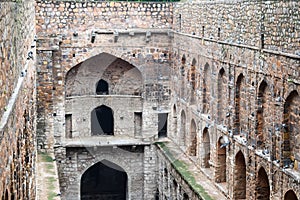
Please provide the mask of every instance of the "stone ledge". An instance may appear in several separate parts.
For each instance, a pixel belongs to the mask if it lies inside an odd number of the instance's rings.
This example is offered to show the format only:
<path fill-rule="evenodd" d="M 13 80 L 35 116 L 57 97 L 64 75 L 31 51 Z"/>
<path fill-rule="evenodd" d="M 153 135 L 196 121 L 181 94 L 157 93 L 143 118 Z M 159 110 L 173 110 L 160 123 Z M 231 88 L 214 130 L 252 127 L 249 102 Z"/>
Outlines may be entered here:
<path fill-rule="evenodd" d="M 223 194 L 219 192 L 215 186 L 207 179 L 208 180 L 203 180 L 204 176 L 201 171 L 201 170 L 198 171 L 190 170 L 191 167 L 195 168 L 192 162 L 188 160 L 187 155 L 182 155 L 176 154 L 179 152 L 174 153 L 175 147 L 170 147 L 173 145 L 166 142 L 157 142 L 156 144 L 158 148 L 162 151 L 164 155 L 169 161 L 172 166 L 182 178 L 190 187 L 200 199 L 207 200 L 220 199 L 224 199 L 226 198 Z M 206 187 L 205 188 L 201 185 L 199 183 L 201 182 L 205 182 Z M 214 195 L 208 194 L 208 189 L 209 190 L 213 191 Z M 175 155 L 179 155 L 177 156 L 175 158 Z"/>
<path fill-rule="evenodd" d="M 60 144 L 64 147 L 88 147 L 107 146 L 115 146 L 134 145 L 151 145 L 151 140 L 133 138 L 128 136 L 90 136 L 92 137 L 87 137 L 70 139 L 66 139 Z"/>

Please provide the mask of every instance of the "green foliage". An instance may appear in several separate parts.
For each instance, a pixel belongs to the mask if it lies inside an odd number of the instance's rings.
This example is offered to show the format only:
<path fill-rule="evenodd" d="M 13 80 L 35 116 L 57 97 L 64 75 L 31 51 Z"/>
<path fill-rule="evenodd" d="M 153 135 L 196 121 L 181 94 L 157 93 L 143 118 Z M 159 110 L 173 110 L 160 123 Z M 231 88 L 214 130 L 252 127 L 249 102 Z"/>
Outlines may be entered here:
<path fill-rule="evenodd" d="M 41 161 L 44 162 L 53 162 L 53 158 L 49 155 L 48 154 L 43 152 L 39 152 L 39 153 L 41 156 Z"/>

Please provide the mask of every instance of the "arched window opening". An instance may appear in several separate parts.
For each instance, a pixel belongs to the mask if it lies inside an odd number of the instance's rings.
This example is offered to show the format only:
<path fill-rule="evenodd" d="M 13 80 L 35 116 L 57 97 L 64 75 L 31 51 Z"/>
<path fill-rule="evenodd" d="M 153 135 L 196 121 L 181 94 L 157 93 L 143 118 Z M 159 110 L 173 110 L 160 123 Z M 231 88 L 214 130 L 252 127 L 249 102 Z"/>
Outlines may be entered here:
<path fill-rule="evenodd" d="M 234 179 L 234 199 L 240 199 L 238 200 L 246 199 L 246 168 L 245 159 L 243 154 L 240 150 L 236 155 L 235 160 Z"/>
<path fill-rule="evenodd" d="M 284 196 L 284 200 L 298 200 L 298 199 L 294 191 L 292 190 L 290 190 L 286 192 Z"/>
<path fill-rule="evenodd" d="M 114 122 L 113 113 L 112 109 L 106 106 L 102 105 L 102 106 L 96 108 L 92 111 L 91 116 L 91 131 L 92 135 L 114 135 Z"/>
<path fill-rule="evenodd" d="M 183 55 L 181 60 L 181 64 L 180 71 L 182 76 L 185 76 L 185 69 L 186 59 L 185 55 Z"/>
<path fill-rule="evenodd" d="M 203 133 L 203 166 L 206 168 L 210 168 L 210 162 L 209 164 L 210 160 L 210 138 L 208 128 L 204 128 Z"/>
<path fill-rule="evenodd" d="M 257 133 L 257 147 L 262 148 L 263 148 L 265 139 L 266 139 L 264 136 L 264 131 L 265 115 L 264 111 L 266 110 L 266 93 L 267 83 L 264 81 L 262 81 L 261 85 L 260 83 L 257 99 L 257 123 L 256 127 Z"/>
<path fill-rule="evenodd" d="M 181 116 L 180 131 L 180 144 L 181 146 L 185 146 L 186 144 L 186 140 L 185 142 L 186 138 L 186 116 L 184 111 L 181 112 Z"/>
<path fill-rule="evenodd" d="M 241 106 L 243 97 L 241 93 L 242 93 L 242 87 L 244 87 L 243 82 L 244 78 L 242 74 L 240 74 L 237 79 L 236 85 L 235 98 L 235 125 L 236 131 L 235 129 L 235 134 L 240 134 L 241 132 L 241 120 L 243 112 Z"/>
<path fill-rule="evenodd" d="M 168 117 L 168 113 L 159 113 L 158 116 L 158 137 L 167 137 L 167 125 Z"/>
<path fill-rule="evenodd" d="M 217 110 L 218 116 L 218 121 L 221 125 L 224 121 L 224 104 L 226 99 L 225 82 L 225 72 L 223 68 L 219 71 L 218 80 L 218 102 L 217 106 L 218 112 Z"/>
<path fill-rule="evenodd" d="M 300 142 L 300 114 L 299 116 L 300 111 L 299 107 L 300 101 L 300 97 L 297 91 L 292 91 L 286 99 L 286 101 L 284 105 L 284 117 L 283 115 L 284 120 L 282 125 L 283 135 L 283 150 L 282 148 L 283 161 L 284 167 L 288 167 L 294 164 L 294 162 L 293 164 L 295 158 L 300 156 L 300 149 L 299 145 L 295 145 Z"/>
<path fill-rule="evenodd" d="M 127 194 L 127 174 L 122 168 L 117 165 L 106 160 L 102 160 L 104 161 L 99 162 L 92 166 L 82 175 L 81 180 L 81 200 L 100 199 L 109 199 L 126 200 Z"/>
<path fill-rule="evenodd" d="M 192 88 L 192 90 L 195 90 L 196 88 L 196 61 L 197 60 L 193 59 L 191 67 L 190 76 L 190 80 Z"/>
<path fill-rule="evenodd" d="M 190 140 L 189 155 L 192 156 L 196 156 L 197 154 L 197 139 L 196 124 L 194 120 L 191 121 L 190 132 Z"/>
<path fill-rule="evenodd" d="M 203 113 L 209 113 L 210 96 L 209 83 L 210 85 L 209 81 L 210 80 L 209 71 L 209 66 L 207 62 L 204 67 L 203 84 L 202 89 L 203 87 L 202 95 L 203 93 L 202 99 L 203 109 Z"/>
<path fill-rule="evenodd" d="M 109 93 L 108 83 L 104 80 L 102 79 L 98 81 L 96 89 L 96 94 L 99 95 L 108 95 Z"/>
<path fill-rule="evenodd" d="M 226 182 L 226 146 L 222 146 L 222 141 L 221 143 L 222 137 L 218 140 L 217 147 L 217 166 L 215 170 L 216 170 L 216 174 L 215 179 L 217 183 Z"/>
<path fill-rule="evenodd" d="M 268 177 L 266 172 L 262 166 L 259 171 L 257 176 L 256 193 L 256 199 L 263 200 L 269 200 L 270 198 L 270 190 Z"/>
<path fill-rule="evenodd" d="M 175 139 L 177 135 L 177 112 L 176 105 L 174 105 L 173 108 L 173 113 L 172 111 L 173 116 L 172 121 L 173 127 L 172 125 L 173 129 L 172 134 Z"/>

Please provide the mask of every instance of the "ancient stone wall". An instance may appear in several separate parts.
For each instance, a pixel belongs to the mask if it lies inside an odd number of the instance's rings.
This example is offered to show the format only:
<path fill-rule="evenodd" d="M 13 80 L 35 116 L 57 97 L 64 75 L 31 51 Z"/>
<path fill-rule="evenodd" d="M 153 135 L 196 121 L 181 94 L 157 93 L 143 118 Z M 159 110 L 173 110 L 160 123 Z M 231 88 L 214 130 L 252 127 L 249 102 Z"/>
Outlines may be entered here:
<path fill-rule="evenodd" d="M 172 35 L 168 32 L 164 30 L 170 28 L 172 23 L 172 4 L 160 3 L 140 3 L 118 2 L 83 2 L 61 1 L 38 1 L 36 5 L 37 33 L 39 39 L 38 46 L 38 95 L 40 99 L 38 106 L 39 113 L 38 128 L 38 140 L 42 148 L 46 148 L 55 143 L 53 138 L 49 138 L 53 129 L 53 122 L 61 127 L 63 126 L 64 114 L 60 113 L 63 103 L 65 77 L 68 70 L 80 63 L 84 62 L 88 59 L 101 53 L 108 53 L 124 60 L 136 67 L 143 75 L 142 79 L 144 91 L 142 96 L 151 102 L 156 102 L 165 105 L 170 96 L 170 92 L 168 84 L 168 78 L 171 55 L 169 51 Z M 151 112 L 149 116 L 154 118 L 158 115 Z M 56 67 L 53 66 L 56 59 L 57 63 Z M 157 126 L 155 122 L 154 124 L 148 127 Z M 148 112 L 144 112 L 146 117 Z M 54 132 L 59 133 L 64 130 Z M 56 103 L 54 97 L 58 100 Z M 150 108 L 153 107 L 151 103 Z"/>
<path fill-rule="evenodd" d="M 231 198 L 238 198 L 254 199 L 268 194 L 272 199 L 283 199 L 286 192 L 292 189 L 294 193 L 299 194 L 298 183 L 298 157 L 295 151 L 298 138 L 296 132 L 300 127 L 296 101 L 299 105 L 299 54 L 297 50 L 299 46 L 299 26 L 294 22 L 299 20 L 299 16 L 293 16 L 299 6 L 299 2 L 270 1 L 266 2 L 248 1 L 180 3 L 174 5 L 174 29 L 179 33 L 174 33 L 173 48 L 174 62 L 172 80 L 172 107 L 177 109 L 169 123 L 177 124 L 177 135 L 172 136 L 173 140 L 187 153 L 195 142 L 190 139 L 192 132 L 190 124 L 194 119 L 198 125 L 198 159 L 204 173 L 208 174 L 217 184 L 220 189 Z M 183 145 L 179 140 L 189 140 Z M 246 186 L 237 185 L 237 183 L 246 183 Z M 185 113 L 183 120 L 181 113 Z M 249 190 L 244 188 L 254 188 Z"/>
<path fill-rule="evenodd" d="M 143 163 L 143 147 L 141 146 L 135 149 L 131 149 L 131 147 L 117 147 L 119 148 L 109 146 L 105 147 L 77 148 L 71 148 L 67 149 L 66 156 L 65 160 L 61 160 L 62 163 L 58 165 L 61 184 L 61 191 L 63 195 L 63 198 L 70 199 L 80 199 L 80 192 L 81 178 L 82 174 L 89 168 L 93 165 L 101 161 L 106 160 L 115 164 L 119 166 L 124 169 L 127 174 L 128 178 L 128 189 L 127 193 L 128 199 L 142 199 L 142 193 L 144 184 L 143 179 L 144 174 L 143 173 L 144 168 Z"/>
<path fill-rule="evenodd" d="M 156 184 L 164 186 L 165 178 L 170 179 L 169 171 L 175 176 L 181 176 L 168 167 L 166 173 L 156 170 L 163 170 L 168 163 L 161 155 L 158 160 L 151 158 L 154 154 L 147 142 L 153 142 L 158 130 L 158 114 L 164 113 L 169 115 L 167 134 L 190 159 L 197 164 L 201 172 L 228 198 L 253 199 L 268 196 L 272 199 L 282 199 L 294 193 L 299 194 L 299 157 L 298 152 L 299 106 L 299 27 L 298 2 L 284 1 L 211 1 L 174 3 L 84 2 L 58 1 L 38 1 L 36 5 L 38 44 L 38 131 L 40 148 L 49 148 L 54 144 L 60 172 L 62 193 L 70 186 L 72 198 L 77 198 L 81 172 L 76 173 L 77 179 L 69 178 L 68 171 L 63 170 L 66 165 L 70 170 L 76 165 L 83 164 L 78 160 L 68 161 L 68 156 L 83 154 L 89 163 L 101 161 L 74 147 L 94 146 L 105 153 L 104 143 L 98 144 L 90 138 L 83 140 L 66 140 L 66 128 L 76 128 L 76 122 L 69 119 L 71 114 L 79 115 L 78 104 L 85 104 L 82 108 L 92 109 L 90 104 L 108 104 L 114 107 L 126 105 L 134 98 L 142 98 L 142 110 L 131 111 L 130 116 L 122 119 L 129 120 L 128 124 L 131 129 L 125 131 L 121 129 L 119 136 L 135 136 L 126 140 L 115 138 L 102 139 L 111 150 L 128 142 L 133 146 L 140 144 L 145 147 L 143 164 L 144 175 L 143 179 L 145 200 L 154 198 Z M 80 78 L 65 82 L 68 71 L 77 74 L 77 69 L 83 66 L 96 67 L 98 62 L 105 66 L 106 59 L 97 60 L 104 52 L 118 60 L 123 60 L 141 71 L 143 87 L 140 97 L 133 97 L 125 88 L 115 91 L 110 95 L 101 96 L 99 102 L 95 101 L 96 82 L 101 78 L 115 85 L 121 76 L 122 70 L 115 72 L 111 70 L 104 71 L 80 71 Z M 177 188 L 174 194 L 181 198 L 197 198 L 190 187 L 181 182 L 181 187 L 166 187 L 167 193 Z M 117 94 L 128 95 L 119 105 L 113 101 L 107 103 L 109 99 L 119 100 Z M 137 137 L 133 123 L 137 120 L 143 133 Z M 121 116 L 127 112 L 119 108 L 118 123 L 122 121 Z M 119 157 L 131 158 L 131 154 L 121 153 Z M 85 127 L 89 126 L 89 121 L 84 121 L 80 122 Z M 108 151 L 106 159 L 114 157 Z M 86 119 L 89 112 L 83 112 Z M 180 188 L 185 187 L 186 195 Z M 99 78 L 89 78 L 94 75 Z"/>
<path fill-rule="evenodd" d="M 5 1 L 0 3 L 0 45 L 0 113 L 1 119 L 0 123 L 1 145 L 0 156 L 1 154 L 0 193 L 0 199 L 35 199 L 35 147 L 35 101 L 36 103 L 35 86 L 35 28 L 34 1 Z"/>
<path fill-rule="evenodd" d="M 170 48 L 173 35 L 168 31 L 172 23 L 172 4 L 160 3 L 106 2 L 36 1 L 36 13 L 38 42 L 37 46 L 38 60 L 37 68 L 38 72 L 38 143 L 40 148 L 50 148 L 54 145 L 55 152 L 58 165 L 62 198 L 70 199 L 79 199 L 80 192 L 79 187 L 81 176 L 84 171 L 80 170 L 74 175 L 73 170 L 74 165 L 82 165 L 86 163 L 90 163 L 89 167 L 100 161 L 102 157 L 124 168 L 130 179 L 128 183 L 128 199 L 153 199 L 156 187 L 156 169 L 155 148 L 149 145 L 158 132 L 158 113 L 168 109 L 168 104 L 170 97 L 169 74 L 171 57 Z M 112 109 L 114 121 L 114 136 L 98 136 L 91 137 L 91 110 L 102 104 Z M 97 93 L 97 84 L 103 79 L 108 85 L 108 91 L 104 93 Z M 84 147 L 90 147 L 94 146 L 99 150 L 89 154 L 85 148 L 78 150 L 77 146 Z M 135 153 L 136 148 L 144 148 L 143 152 Z M 124 150 L 120 151 L 124 146 L 128 145 Z"/>

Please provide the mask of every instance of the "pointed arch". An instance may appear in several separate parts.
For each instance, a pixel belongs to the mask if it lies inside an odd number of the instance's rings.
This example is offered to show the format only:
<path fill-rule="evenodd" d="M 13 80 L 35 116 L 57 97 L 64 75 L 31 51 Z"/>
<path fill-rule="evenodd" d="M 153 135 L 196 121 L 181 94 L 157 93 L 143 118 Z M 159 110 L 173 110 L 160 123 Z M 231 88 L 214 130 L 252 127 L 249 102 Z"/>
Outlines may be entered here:
<path fill-rule="evenodd" d="M 286 192 L 284 196 L 284 200 L 298 200 L 297 196 L 293 190 L 290 190 Z"/>
<path fill-rule="evenodd" d="M 186 57 L 184 53 L 181 59 L 181 64 L 180 71 L 182 76 L 185 76 L 185 74 L 186 68 L 185 70 L 186 66 L 185 68 L 186 62 Z"/>
<path fill-rule="evenodd" d="M 220 137 L 217 143 L 217 166 L 215 170 L 216 170 L 215 175 L 216 173 L 215 179 L 217 183 L 226 182 L 226 172 L 227 168 L 226 161 L 227 157 L 226 156 L 226 146 L 222 146 L 221 139 L 222 141 L 222 137 Z"/>
<path fill-rule="evenodd" d="M 234 178 L 234 199 L 240 199 L 238 200 L 246 199 L 246 167 L 245 158 L 242 152 L 240 151 L 236 154 L 235 159 Z"/>
<path fill-rule="evenodd" d="M 109 89 L 108 82 L 102 79 L 100 79 L 97 83 L 96 90 L 96 94 L 99 95 L 108 95 L 109 93 Z"/>
<path fill-rule="evenodd" d="M 193 58 L 190 72 L 190 80 L 192 88 L 192 90 L 195 90 L 196 88 L 196 81 L 197 83 L 196 76 L 196 60 L 197 59 Z"/>
<path fill-rule="evenodd" d="M 210 168 L 210 162 L 209 164 L 210 160 L 210 138 L 209 131 L 207 127 L 205 127 L 203 131 L 203 166 L 206 168 Z"/>
<path fill-rule="evenodd" d="M 172 134 L 175 139 L 177 136 L 177 109 L 175 104 L 173 105 L 172 116 L 173 116 L 172 121 L 173 127 L 172 125 L 173 129 Z"/>
<path fill-rule="evenodd" d="M 189 155 L 192 156 L 196 156 L 197 154 L 197 127 L 194 119 L 191 120 L 190 131 L 190 140 Z"/>
<path fill-rule="evenodd" d="M 203 105 L 202 112 L 206 114 L 209 113 L 210 97 L 210 91 L 209 87 L 210 83 L 209 64 L 207 62 L 204 66 L 203 80 L 202 91 L 202 103 Z"/>
<path fill-rule="evenodd" d="M 300 97 L 297 91 L 293 90 L 288 96 L 284 104 L 283 123 L 283 148 L 282 146 L 283 161 L 284 165 L 289 165 L 291 158 L 294 158 L 300 156 L 300 146 L 295 144 L 300 141 L 300 114 L 299 116 L 300 111 L 299 107 L 300 103 Z"/>
<path fill-rule="evenodd" d="M 128 179 L 127 174 L 124 169 L 114 163 L 106 160 L 103 160 L 95 164 L 90 167 L 82 174 L 80 183 L 80 192 L 81 200 L 87 200 L 91 198 L 91 197 L 99 199 L 109 199 L 113 197 L 122 200 L 126 200 L 127 196 Z"/>
<path fill-rule="evenodd" d="M 184 110 L 181 111 L 180 127 L 180 140 L 179 144 L 182 146 L 186 146 L 186 115 Z"/>
<path fill-rule="evenodd" d="M 244 78 L 243 74 L 240 74 L 237 79 L 236 83 L 235 94 L 235 127 L 236 129 L 235 134 L 237 134 L 241 133 L 242 127 L 241 123 L 241 119 L 243 119 L 242 113 L 243 115 L 242 108 L 242 100 L 244 99 L 242 94 L 242 90 L 244 86 L 245 87 L 243 83 L 244 79 Z"/>
<path fill-rule="evenodd" d="M 268 176 L 264 168 L 262 167 L 261 167 L 258 172 L 256 182 L 256 199 L 263 200 L 269 200 L 270 198 L 270 188 Z"/>
<path fill-rule="evenodd" d="M 258 90 L 257 103 L 257 116 L 256 114 L 257 120 L 256 118 L 257 123 L 256 127 L 257 133 L 257 146 L 262 148 L 263 147 L 264 147 L 266 136 L 264 133 L 265 125 L 265 117 L 266 113 L 265 112 L 267 105 L 267 98 L 266 91 L 268 87 L 267 83 L 263 80 L 260 85 Z"/>
<path fill-rule="evenodd" d="M 101 106 L 94 109 L 91 113 L 91 134 L 94 135 L 114 135 L 114 122 L 113 111 L 111 108 L 104 105 L 101 105 Z"/>
<path fill-rule="evenodd" d="M 218 91 L 217 95 L 218 99 L 217 105 L 218 121 L 220 124 L 224 123 L 224 110 L 225 106 L 224 105 L 226 101 L 226 91 L 225 76 L 225 72 L 224 68 L 222 68 L 219 70 L 218 77 L 218 85 L 217 89 Z"/>
<path fill-rule="evenodd" d="M 78 64 L 73 67 L 66 73 L 65 82 L 65 93 L 67 97 L 77 95 L 75 96 L 95 94 L 95 84 L 97 93 L 97 87 L 101 88 L 99 84 L 99 80 L 103 80 L 107 82 L 109 86 L 109 93 L 113 95 L 115 94 L 128 95 L 140 95 L 142 91 L 143 85 L 143 79 L 142 74 L 138 68 L 126 61 L 122 59 L 107 53 L 100 53 L 100 54 L 93 56 Z M 100 94 L 103 89 L 98 91 Z"/>

